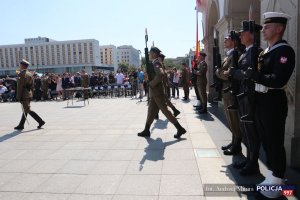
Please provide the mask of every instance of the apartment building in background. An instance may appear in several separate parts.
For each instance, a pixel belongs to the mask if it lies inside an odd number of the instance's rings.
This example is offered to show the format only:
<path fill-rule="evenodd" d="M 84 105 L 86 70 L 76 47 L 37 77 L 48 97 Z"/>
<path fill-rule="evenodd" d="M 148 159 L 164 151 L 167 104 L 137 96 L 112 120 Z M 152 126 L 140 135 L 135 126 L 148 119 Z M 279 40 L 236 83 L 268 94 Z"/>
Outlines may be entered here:
<path fill-rule="evenodd" d="M 87 71 L 92 71 L 93 68 L 100 66 L 100 55 L 99 42 L 94 39 L 79 40 L 61 41 L 57 41 L 44 37 L 40 37 L 36 38 L 26 38 L 24 44 L 6 45 L 0 45 L 0 75 L 14 75 L 17 68 L 18 68 L 20 59 L 27 59 L 31 64 L 30 69 L 37 69 L 41 73 L 46 72 L 50 72 L 61 73 L 66 71 L 70 72 L 74 72 L 84 68 Z"/>
<path fill-rule="evenodd" d="M 115 72 L 118 68 L 117 57 L 117 47 L 113 45 L 101 45 L 100 48 L 100 61 L 102 65 L 102 66 L 107 67 L 113 67 L 113 68 Z"/>
<path fill-rule="evenodd" d="M 39 37 L 35 38 L 26 38 L 24 44 L 4 45 L 0 45 L 0 76 L 9 75 L 15 75 L 15 71 L 19 66 L 20 59 L 26 59 L 31 63 L 30 68 L 32 70 L 38 70 L 39 73 L 50 72 L 59 73 L 68 72 L 72 73 L 84 69 L 89 73 L 93 70 L 110 70 L 117 71 L 119 63 L 127 63 L 131 66 L 139 67 L 141 62 L 139 56 L 141 52 L 130 45 L 126 45 L 118 47 L 111 45 L 105 45 L 99 46 L 99 41 L 92 39 L 61 41 L 57 41 L 44 37 Z"/>
<path fill-rule="evenodd" d="M 140 51 L 136 49 L 132 47 L 134 46 L 128 45 L 124 45 L 122 46 L 117 47 L 117 63 L 128 63 L 130 67 L 131 66 L 139 67 L 141 65 L 140 54 L 141 51 Z"/>

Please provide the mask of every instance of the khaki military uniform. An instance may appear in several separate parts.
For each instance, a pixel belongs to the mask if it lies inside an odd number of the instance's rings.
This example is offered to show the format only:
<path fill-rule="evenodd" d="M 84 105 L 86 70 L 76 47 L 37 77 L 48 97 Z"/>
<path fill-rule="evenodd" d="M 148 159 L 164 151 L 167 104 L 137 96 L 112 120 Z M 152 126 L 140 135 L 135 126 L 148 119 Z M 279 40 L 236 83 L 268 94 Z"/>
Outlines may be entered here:
<path fill-rule="evenodd" d="M 187 99 L 189 98 L 189 89 L 190 73 L 188 67 L 184 67 L 182 70 L 181 74 L 182 78 L 181 76 L 182 85 L 184 92 L 184 98 Z"/>
<path fill-rule="evenodd" d="M 240 119 L 239 115 L 237 111 L 228 111 L 227 107 L 234 104 L 234 98 L 231 94 L 230 92 L 224 93 L 223 89 L 222 91 L 222 95 L 223 99 L 222 98 L 224 108 L 224 112 L 230 129 L 233 135 L 233 142 L 238 141 L 236 142 L 241 142 L 241 130 L 239 120 Z M 228 76 L 225 73 L 226 70 L 228 72 L 232 64 L 232 51 L 224 60 L 220 69 L 216 70 L 216 76 L 222 80 L 223 84 L 222 83 L 223 88 L 222 89 L 228 88 L 229 86 Z"/>
<path fill-rule="evenodd" d="M 162 65 L 157 58 L 153 62 L 154 72 L 155 70 L 155 75 L 153 79 L 149 83 L 149 90 L 150 88 L 149 95 L 150 100 L 149 98 L 148 114 L 146 124 L 147 124 L 151 125 L 155 117 L 160 109 L 163 113 L 172 124 L 178 123 L 177 120 L 168 109 L 167 107 L 167 103 L 165 93 L 165 89 L 163 79 L 164 81 L 165 73 Z"/>
<path fill-rule="evenodd" d="M 88 88 L 89 86 L 89 77 L 87 73 L 84 73 L 81 77 L 81 86 L 84 88 Z M 86 99 L 88 98 L 88 90 L 84 90 L 83 92 L 85 100 Z"/>
<path fill-rule="evenodd" d="M 24 110 L 25 113 L 29 113 L 31 111 L 30 108 L 30 102 L 33 96 L 34 80 L 34 79 L 31 73 L 27 70 L 22 70 L 24 71 L 21 71 L 17 80 L 17 95 L 16 97 L 18 101 L 20 101 L 23 106 Z"/>
<path fill-rule="evenodd" d="M 207 81 L 206 75 L 207 69 L 207 64 L 204 60 L 197 65 L 196 72 L 197 78 L 196 82 L 198 91 L 200 98 L 201 105 L 202 109 L 207 109 L 207 95 L 206 91 Z"/>

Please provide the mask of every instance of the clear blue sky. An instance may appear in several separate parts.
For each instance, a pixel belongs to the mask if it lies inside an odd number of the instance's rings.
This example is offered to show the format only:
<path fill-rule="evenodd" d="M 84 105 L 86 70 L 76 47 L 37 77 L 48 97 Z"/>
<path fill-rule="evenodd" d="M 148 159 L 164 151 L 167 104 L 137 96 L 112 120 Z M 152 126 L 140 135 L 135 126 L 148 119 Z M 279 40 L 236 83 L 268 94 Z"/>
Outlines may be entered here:
<path fill-rule="evenodd" d="M 195 46 L 195 26 L 196 22 L 195 9 L 195 0 L 48 0 L 0 0 L 1 8 L 1 20 L 0 45 L 17 44 L 23 44 L 25 38 L 42 37 L 48 37 L 57 41 L 84 39 L 95 39 L 99 41 L 100 45 L 112 44 L 117 46 L 124 45 L 132 45 L 143 52 L 145 46 L 144 37 L 145 27 L 148 28 L 149 39 L 148 46 L 152 46 L 152 41 L 154 41 L 155 46 L 159 47 L 167 57 L 185 56 L 189 51 L 189 49 Z M 201 29 L 201 19 L 199 19 L 199 32 Z M 202 35 L 198 38 L 202 39 Z"/>

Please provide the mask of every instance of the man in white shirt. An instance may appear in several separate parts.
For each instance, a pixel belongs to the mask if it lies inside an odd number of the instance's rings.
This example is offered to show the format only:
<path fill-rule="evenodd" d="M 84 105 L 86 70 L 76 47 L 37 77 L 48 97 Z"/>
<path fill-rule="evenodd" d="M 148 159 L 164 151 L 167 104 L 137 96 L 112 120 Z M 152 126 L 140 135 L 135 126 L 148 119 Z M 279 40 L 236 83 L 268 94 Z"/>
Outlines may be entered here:
<path fill-rule="evenodd" d="M 121 70 L 118 70 L 116 75 L 115 76 L 116 82 L 118 85 L 122 85 L 124 80 L 124 75 L 119 71 Z"/>
<path fill-rule="evenodd" d="M 7 90 L 6 86 L 5 86 L 2 84 L 2 80 L 0 80 L 0 94 L 2 94 L 6 92 L 7 92 Z"/>

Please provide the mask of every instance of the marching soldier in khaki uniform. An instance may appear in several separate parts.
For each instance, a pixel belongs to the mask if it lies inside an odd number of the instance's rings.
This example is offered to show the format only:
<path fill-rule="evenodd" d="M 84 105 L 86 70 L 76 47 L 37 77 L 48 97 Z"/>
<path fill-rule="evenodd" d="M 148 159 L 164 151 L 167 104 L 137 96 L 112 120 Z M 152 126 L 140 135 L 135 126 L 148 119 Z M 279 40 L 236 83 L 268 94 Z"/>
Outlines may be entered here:
<path fill-rule="evenodd" d="M 85 70 L 82 70 L 81 73 L 81 87 L 86 88 L 90 87 L 89 86 L 89 77 L 87 73 L 86 74 Z M 88 99 L 88 90 L 84 90 L 83 93 L 84 95 L 84 99 Z"/>
<path fill-rule="evenodd" d="M 196 82 L 199 95 L 200 96 L 201 108 L 199 111 L 200 114 L 204 114 L 207 113 L 207 95 L 206 91 L 207 81 L 206 75 L 207 69 L 207 64 L 205 61 L 206 54 L 202 52 L 201 52 L 199 57 L 197 61 L 197 66 L 195 74 L 196 74 L 197 78 Z"/>
<path fill-rule="evenodd" d="M 165 55 L 161 54 L 160 53 L 158 58 L 162 65 L 164 74 L 163 80 L 165 92 L 167 106 L 171 108 L 173 112 L 173 114 L 175 117 L 179 115 L 180 113 L 180 111 L 172 104 L 167 95 L 167 90 L 169 83 L 167 74 L 165 66 L 163 62 L 165 57 Z M 156 117 L 155 118 L 155 119 L 157 118 L 158 120 L 158 113 Z"/>
<path fill-rule="evenodd" d="M 24 128 L 24 124 L 28 113 L 37 121 L 39 125 L 36 127 L 40 129 L 45 123 L 34 111 L 31 111 L 30 104 L 30 102 L 33 96 L 34 79 L 33 76 L 27 69 L 29 65 L 29 62 L 23 59 L 20 63 L 20 71 L 18 72 L 17 87 L 17 94 L 16 99 L 21 103 L 22 109 L 22 115 L 21 120 L 18 126 L 17 126 L 13 129 L 19 130 L 23 130 Z"/>
<path fill-rule="evenodd" d="M 150 51 L 149 56 L 152 61 L 155 74 L 154 73 L 154 78 L 149 83 L 150 94 L 149 97 L 150 97 L 149 102 L 147 119 L 146 123 L 145 128 L 142 132 L 138 133 L 138 136 L 145 137 L 150 137 L 150 127 L 153 122 L 154 118 L 160 109 L 163 113 L 171 123 L 175 126 L 177 130 L 177 134 L 174 135 L 174 139 L 175 138 L 179 139 L 182 135 L 186 133 L 186 130 L 181 126 L 177 120 L 168 109 L 167 106 L 164 86 L 163 79 L 165 75 L 164 72 L 162 64 L 158 59 L 159 55 L 161 51 L 157 48 L 156 47 L 152 47 Z"/>
<path fill-rule="evenodd" d="M 232 134 L 232 141 L 230 144 L 222 146 L 222 150 L 223 150 L 225 155 L 233 155 L 237 154 L 241 152 L 241 142 L 242 138 L 241 138 L 240 119 L 237 111 L 230 111 L 226 108 L 229 108 L 227 107 L 234 104 L 234 97 L 229 93 L 231 92 L 226 92 L 222 91 L 223 102 L 224 110 L 225 115 L 228 122 L 229 128 L 231 130 Z M 233 53 L 235 45 L 235 43 L 233 37 L 232 39 L 230 34 L 224 38 L 224 44 L 226 49 L 228 49 L 227 54 L 222 64 L 221 68 L 216 70 L 216 76 L 222 80 L 223 82 L 223 89 L 228 88 L 229 86 L 229 82 L 228 78 L 231 65 L 232 66 L 233 62 L 232 57 L 233 59 Z"/>
<path fill-rule="evenodd" d="M 189 69 L 186 65 L 186 63 L 182 63 L 181 77 L 182 85 L 184 92 L 184 96 L 183 100 L 186 101 L 189 99 L 189 89 L 190 73 Z"/>

